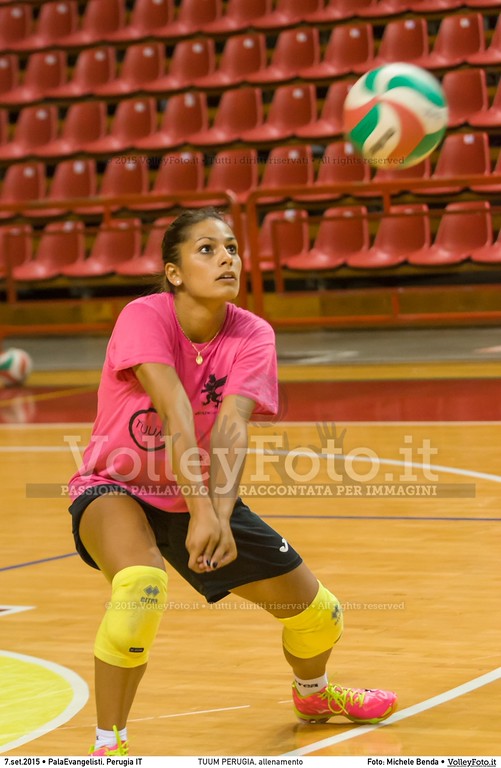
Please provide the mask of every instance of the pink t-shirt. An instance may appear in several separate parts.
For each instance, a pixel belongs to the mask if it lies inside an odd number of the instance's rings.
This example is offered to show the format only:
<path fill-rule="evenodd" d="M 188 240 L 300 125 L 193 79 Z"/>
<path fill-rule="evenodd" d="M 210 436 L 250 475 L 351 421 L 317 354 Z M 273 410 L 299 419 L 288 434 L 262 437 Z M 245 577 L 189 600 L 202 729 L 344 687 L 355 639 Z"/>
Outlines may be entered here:
<path fill-rule="evenodd" d="M 175 313 L 173 295 L 165 292 L 142 297 L 129 303 L 119 315 L 108 345 L 98 393 L 98 408 L 90 442 L 84 453 L 82 468 L 69 480 L 70 496 L 75 498 L 91 486 L 104 483 L 118 484 L 156 507 L 172 512 L 186 511 L 187 507 L 181 491 L 172 475 L 168 454 L 162 435 L 162 423 L 150 399 L 140 384 L 132 368 L 140 363 L 163 363 L 175 369 L 192 405 L 197 441 L 200 448 L 208 451 L 211 430 L 223 398 L 229 394 L 246 396 L 256 402 L 254 415 L 275 415 L 278 405 L 276 353 L 274 331 L 267 322 L 253 314 L 228 303 L 226 318 L 221 332 L 203 352 L 203 363 L 197 366 L 195 350 L 181 330 Z M 202 471 L 208 471 L 202 462 Z"/>

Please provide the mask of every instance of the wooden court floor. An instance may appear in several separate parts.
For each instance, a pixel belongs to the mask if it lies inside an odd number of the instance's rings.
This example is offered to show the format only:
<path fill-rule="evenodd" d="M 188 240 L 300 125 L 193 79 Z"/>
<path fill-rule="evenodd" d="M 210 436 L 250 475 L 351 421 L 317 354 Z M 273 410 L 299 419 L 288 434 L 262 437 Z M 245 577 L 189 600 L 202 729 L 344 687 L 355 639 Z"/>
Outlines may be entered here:
<path fill-rule="evenodd" d="M 251 451 L 242 483 L 249 504 L 297 548 L 318 576 L 340 598 L 345 610 L 345 634 L 331 656 L 330 678 L 357 687 L 389 687 L 399 693 L 399 711 L 384 725 L 364 728 L 338 718 L 323 726 L 298 725 L 290 705 L 290 671 L 282 658 L 279 625 L 262 611 L 232 597 L 210 607 L 170 569 L 168 608 L 128 725 L 133 755 L 331 755 L 480 755 L 501 755 L 501 732 L 497 724 L 501 691 L 499 592 L 501 587 L 500 418 L 488 418 L 490 396 L 494 414 L 501 395 L 499 371 L 479 366 L 455 377 L 448 371 L 449 391 L 447 419 L 431 418 L 417 406 L 399 419 L 402 382 L 416 377 L 403 368 L 388 376 L 384 395 L 393 406 L 382 416 L 375 387 L 373 416 L 366 401 L 363 420 L 346 407 L 336 416 L 336 381 L 331 381 L 331 407 L 322 419 L 293 418 L 273 424 L 255 424 L 251 431 Z M 64 487 L 89 436 L 92 408 L 61 408 L 66 396 L 81 404 L 85 389 L 95 393 L 95 382 L 80 380 L 13 394 L 0 401 L 5 416 L 0 427 L 1 539 L 0 678 L 0 755 L 84 755 L 92 742 L 94 727 L 92 644 L 109 593 L 104 579 L 74 556 Z M 428 398 L 432 398 L 434 380 L 444 390 L 443 370 L 419 370 Z M 304 403 L 312 399 L 312 381 L 302 381 Z M 364 375 L 352 372 L 352 398 L 361 397 L 356 385 Z M 60 420 L 43 415 L 57 401 Z M 293 372 L 284 372 L 282 380 L 299 379 Z M 274 459 L 262 455 L 268 447 L 274 450 Z"/>

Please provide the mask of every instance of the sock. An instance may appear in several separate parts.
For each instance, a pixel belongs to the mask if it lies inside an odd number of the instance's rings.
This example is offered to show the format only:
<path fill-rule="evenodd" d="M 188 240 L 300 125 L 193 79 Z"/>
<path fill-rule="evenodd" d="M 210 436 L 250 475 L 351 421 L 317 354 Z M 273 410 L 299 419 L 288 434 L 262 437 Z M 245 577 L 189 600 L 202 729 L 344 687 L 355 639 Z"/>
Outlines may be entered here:
<path fill-rule="evenodd" d="M 301 696 L 307 696 L 311 694 L 317 693 L 327 686 L 328 682 L 327 674 L 317 678 L 307 680 L 303 680 L 295 676 L 296 688 Z"/>
<path fill-rule="evenodd" d="M 109 746 L 115 746 L 117 743 L 117 739 L 114 731 L 96 728 L 96 747 Z M 126 727 L 118 731 L 119 736 L 122 743 L 127 741 L 127 729 Z"/>

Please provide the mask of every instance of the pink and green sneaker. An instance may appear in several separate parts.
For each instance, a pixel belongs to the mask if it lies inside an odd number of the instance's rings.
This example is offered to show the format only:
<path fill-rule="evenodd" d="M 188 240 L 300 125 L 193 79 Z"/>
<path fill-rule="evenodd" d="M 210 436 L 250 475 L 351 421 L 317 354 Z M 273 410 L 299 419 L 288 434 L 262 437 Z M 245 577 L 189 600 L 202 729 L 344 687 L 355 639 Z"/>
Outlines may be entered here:
<path fill-rule="evenodd" d="M 397 708 L 397 696 L 392 691 L 350 688 L 331 683 L 319 692 L 305 696 L 301 696 L 293 682 L 293 708 L 300 721 L 317 724 L 326 722 L 334 716 L 343 716 L 356 723 L 376 724 L 388 718 Z"/>
<path fill-rule="evenodd" d="M 118 756 L 124 756 L 128 755 L 128 742 L 122 742 L 117 729 L 114 725 L 113 730 L 116 737 L 116 743 L 111 746 L 103 746 L 97 749 L 93 745 L 89 751 L 89 755 L 94 756 L 101 756 L 105 757 Z"/>

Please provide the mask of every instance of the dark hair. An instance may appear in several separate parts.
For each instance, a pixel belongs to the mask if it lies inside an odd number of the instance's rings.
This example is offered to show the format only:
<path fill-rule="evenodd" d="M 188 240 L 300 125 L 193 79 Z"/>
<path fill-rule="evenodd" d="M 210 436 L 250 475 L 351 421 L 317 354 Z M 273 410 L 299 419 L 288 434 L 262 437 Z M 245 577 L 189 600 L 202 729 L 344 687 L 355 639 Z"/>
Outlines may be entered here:
<path fill-rule="evenodd" d="M 180 260 L 180 255 L 179 246 L 188 238 L 188 230 L 194 225 L 211 218 L 227 223 L 222 212 L 211 206 L 195 209 L 186 209 L 170 223 L 162 239 L 162 258 L 164 266 L 168 263 L 179 264 Z M 172 292 L 176 291 L 174 287 L 165 276 L 163 289 Z"/>

